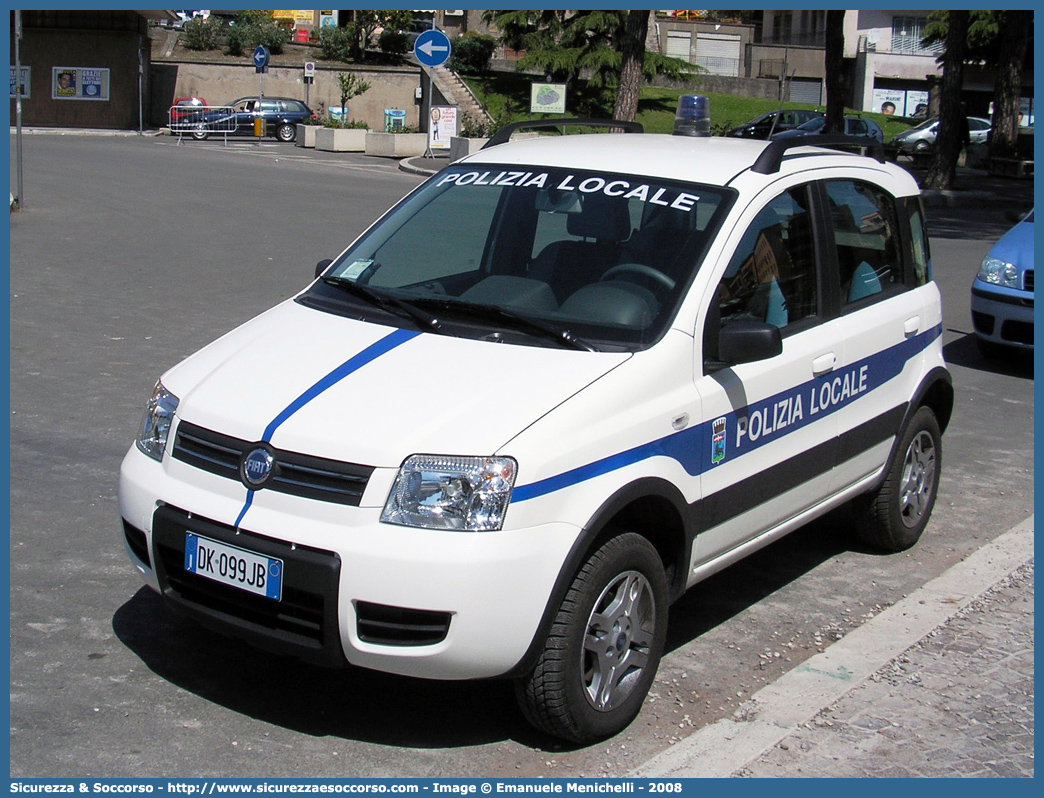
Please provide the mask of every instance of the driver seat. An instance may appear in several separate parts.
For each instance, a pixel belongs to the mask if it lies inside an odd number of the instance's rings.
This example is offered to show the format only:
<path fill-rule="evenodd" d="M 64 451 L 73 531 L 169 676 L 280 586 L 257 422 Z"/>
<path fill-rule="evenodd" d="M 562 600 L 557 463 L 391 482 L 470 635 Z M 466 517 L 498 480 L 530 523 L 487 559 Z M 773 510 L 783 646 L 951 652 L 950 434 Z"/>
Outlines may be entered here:
<path fill-rule="evenodd" d="M 622 244 L 630 236 L 631 226 L 627 203 L 601 194 L 584 194 L 580 212 L 569 214 L 566 221 L 566 232 L 577 239 L 556 241 L 547 245 L 531 262 L 528 276 L 550 284 L 559 304 L 581 288 L 598 282 L 603 274 L 618 263 Z"/>

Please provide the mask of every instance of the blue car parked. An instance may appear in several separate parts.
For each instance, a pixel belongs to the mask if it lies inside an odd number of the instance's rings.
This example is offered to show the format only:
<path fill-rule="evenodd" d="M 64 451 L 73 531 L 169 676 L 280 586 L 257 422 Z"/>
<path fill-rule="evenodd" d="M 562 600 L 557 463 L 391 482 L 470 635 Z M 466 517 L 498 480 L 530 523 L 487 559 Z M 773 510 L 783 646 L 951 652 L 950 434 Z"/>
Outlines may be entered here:
<path fill-rule="evenodd" d="M 205 140 L 212 134 L 255 135 L 254 121 L 258 118 L 263 119 L 265 132 L 283 142 L 293 142 L 296 137 L 296 125 L 317 117 L 301 100 L 279 97 L 266 97 L 260 100 L 254 97 L 239 98 L 228 106 L 203 108 L 190 114 L 185 114 L 172 128 L 175 132 L 190 133 L 194 139 Z"/>
<path fill-rule="evenodd" d="M 1020 221 L 997 242 L 983 260 L 971 289 L 971 308 L 974 330 L 980 350 L 984 356 L 995 355 L 1007 348 L 1032 350 L 1034 335 L 1033 307 L 1034 303 L 1034 254 L 1033 209 Z"/>

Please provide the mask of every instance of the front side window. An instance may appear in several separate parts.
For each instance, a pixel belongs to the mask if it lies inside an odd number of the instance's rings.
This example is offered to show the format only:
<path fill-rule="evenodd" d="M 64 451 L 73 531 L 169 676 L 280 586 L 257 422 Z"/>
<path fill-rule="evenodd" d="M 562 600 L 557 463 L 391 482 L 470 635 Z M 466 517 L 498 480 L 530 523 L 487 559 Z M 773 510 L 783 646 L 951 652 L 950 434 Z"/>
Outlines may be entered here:
<path fill-rule="evenodd" d="M 332 264 L 302 300 L 334 312 L 337 301 L 357 306 L 363 285 L 378 313 L 407 304 L 438 319 L 429 329 L 456 335 L 501 335 L 508 342 L 552 345 L 528 335 L 541 325 L 590 344 L 590 349 L 649 346 L 663 334 L 735 194 L 728 189 L 614 173 L 518 166 L 478 166 L 470 164 L 441 172 L 391 211 L 359 241 Z"/>
<path fill-rule="evenodd" d="M 719 298 L 722 326 L 739 319 L 760 321 L 782 328 L 813 316 L 817 313 L 817 292 L 816 263 L 807 189 L 800 187 L 777 196 L 762 209 L 744 234 L 727 268 L 719 287 Z"/>
<path fill-rule="evenodd" d="M 897 217 L 893 198 L 887 192 L 871 184 L 847 180 L 832 180 L 825 183 L 839 270 L 841 306 L 845 306 L 883 294 L 891 288 L 903 286 L 903 270 L 899 244 Z"/>

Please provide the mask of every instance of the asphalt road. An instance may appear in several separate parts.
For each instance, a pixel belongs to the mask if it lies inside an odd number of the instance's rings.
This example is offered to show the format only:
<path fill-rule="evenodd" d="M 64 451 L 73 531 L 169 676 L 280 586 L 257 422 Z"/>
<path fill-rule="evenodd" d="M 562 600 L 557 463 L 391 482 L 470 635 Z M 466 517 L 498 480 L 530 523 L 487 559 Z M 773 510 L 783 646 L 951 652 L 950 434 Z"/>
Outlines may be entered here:
<path fill-rule="evenodd" d="M 1033 513 L 1033 363 L 1028 357 L 984 363 L 970 335 L 969 285 L 983 254 L 1009 225 L 1000 208 L 930 209 L 934 270 L 944 297 L 944 344 L 957 389 L 957 406 L 944 442 L 943 480 L 935 515 L 920 544 L 912 552 L 882 557 L 855 543 L 844 511 L 822 519 L 697 586 L 672 609 L 667 657 L 639 720 L 614 740 L 586 748 L 568 749 L 530 730 L 518 713 L 506 682 L 434 683 L 357 670 L 327 671 L 251 650 L 174 618 L 142 583 L 122 552 L 116 496 L 119 462 L 134 437 L 150 387 L 160 373 L 207 342 L 297 291 L 310 279 L 316 260 L 333 255 L 419 179 L 398 172 L 394 163 L 361 156 L 320 154 L 282 145 L 176 144 L 170 139 L 34 135 L 24 140 L 26 211 L 11 216 L 10 332 L 11 776 L 100 777 L 588 776 L 625 774 L 695 728 L 730 714 L 742 699 Z"/>

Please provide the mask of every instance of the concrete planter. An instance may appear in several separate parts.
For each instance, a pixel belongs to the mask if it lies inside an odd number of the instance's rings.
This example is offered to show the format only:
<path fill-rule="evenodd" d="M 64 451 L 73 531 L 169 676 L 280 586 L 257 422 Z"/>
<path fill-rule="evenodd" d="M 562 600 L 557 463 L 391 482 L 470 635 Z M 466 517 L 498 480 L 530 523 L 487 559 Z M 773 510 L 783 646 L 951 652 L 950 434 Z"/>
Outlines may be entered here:
<path fill-rule="evenodd" d="M 427 133 L 387 133 L 367 131 L 365 142 L 365 153 L 368 155 L 399 158 L 423 155 L 427 145 Z"/>
<path fill-rule="evenodd" d="M 296 126 L 296 146 L 308 148 L 314 148 L 316 145 L 316 132 L 319 128 L 313 125 L 302 125 L 300 124 Z"/>
<path fill-rule="evenodd" d="M 368 131 L 364 129 L 346 128 L 319 128 L 316 137 L 316 149 L 321 151 L 344 152 L 362 152 L 367 150 L 367 137 Z"/>
<path fill-rule="evenodd" d="M 451 137 L 449 156 L 450 162 L 454 162 L 465 156 L 479 151 L 489 140 L 488 138 L 477 138 Z"/>

